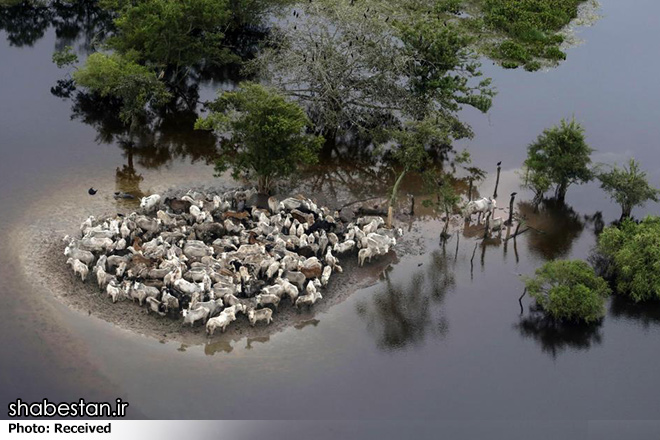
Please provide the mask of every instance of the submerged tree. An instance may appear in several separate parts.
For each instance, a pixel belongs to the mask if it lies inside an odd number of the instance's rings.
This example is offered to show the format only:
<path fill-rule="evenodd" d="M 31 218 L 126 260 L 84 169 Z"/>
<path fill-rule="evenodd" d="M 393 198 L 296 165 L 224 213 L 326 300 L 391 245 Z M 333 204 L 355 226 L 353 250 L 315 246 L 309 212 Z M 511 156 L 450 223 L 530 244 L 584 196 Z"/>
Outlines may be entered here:
<path fill-rule="evenodd" d="M 660 191 L 649 184 L 646 172 L 641 170 L 638 162 L 630 158 L 627 168 L 625 165 L 622 167 L 614 166 L 608 171 L 599 173 L 597 177 L 601 184 L 601 188 L 610 194 L 610 197 L 620 205 L 622 210 L 621 219 L 627 218 L 631 216 L 632 209 L 637 206 L 643 206 L 648 200 L 659 202 Z"/>
<path fill-rule="evenodd" d="M 605 280 L 595 274 L 594 270 L 586 262 L 579 260 L 556 260 L 547 263 L 536 271 L 535 276 L 525 279 L 526 289 L 530 295 L 547 314 L 560 321 L 578 322 L 582 321 L 588 323 L 601 319 L 605 314 L 605 301 L 611 292 Z"/>
<path fill-rule="evenodd" d="M 544 172 L 524 166 L 520 173 L 520 176 L 522 180 L 521 187 L 530 190 L 534 193 L 533 202 L 534 210 L 537 211 L 539 205 L 543 199 L 545 194 L 552 186 L 549 176 Z"/>
<path fill-rule="evenodd" d="M 551 185 L 555 186 L 555 198 L 562 203 L 570 185 L 585 183 L 593 179 L 593 173 L 590 168 L 592 148 L 585 142 L 584 128 L 573 119 L 569 121 L 562 119 L 560 125 L 544 130 L 534 143 L 529 145 L 527 158 L 524 163 L 526 177 L 523 184 L 534 190 L 538 199 Z"/>
<path fill-rule="evenodd" d="M 393 162 L 393 167 L 396 177 L 389 197 L 387 226 L 391 228 L 393 217 L 393 211 L 397 198 L 400 185 L 409 173 L 422 171 L 433 163 L 429 151 L 434 151 L 451 144 L 451 135 L 449 130 L 431 119 L 427 118 L 422 120 L 406 123 L 405 128 L 401 130 L 392 130 L 388 134 L 394 144 L 388 152 Z"/>
<path fill-rule="evenodd" d="M 77 84 L 102 97 L 113 97 L 121 102 L 120 117 L 125 124 L 135 127 L 141 117 L 154 108 L 166 103 L 171 97 L 165 86 L 156 76 L 152 70 L 137 63 L 130 55 L 124 56 L 117 54 L 94 53 L 88 57 L 86 64 L 81 68 L 73 73 L 73 77 Z"/>
<path fill-rule="evenodd" d="M 647 216 L 642 222 L 638 224 L 629 219 L 625 219 L 619 226 L 613 226 L 605 228 L 599 237 L 597 251 L 608 262 L 604 266 L 604 275 L 614 279 L 617 292 L 628 296 L 636 302 L 660 298 L 660 217 Z"/>
<path fill-rule="evenodd" d="M 121 53 L 136 52 L 140 62 L 161 69 L 173 69 L 176 75 L 184 68 L 193 66 L 204 61 L 210 63 L 224 63 L 230 59 L 230 50 L 223 45 L 224 32 L 231 18 L 227 0 L 145 0 L 137 2 L 122 0 L 104 0 L 105 7 L 114 11 L 117 15 L 115 22 L 117 33 L 108 40 L 107 44 L 113 49 Z"/>
<path fill-rule="evenodd" d="M 246 82 L 241 84 L 237 91 L 224 92 L 210 105 L 211 111 L 209 117 L 197 119 L 196 128 L 212 130 L 224 137 L 221 157 L 216 163 L 216 170 L 219 174 L 231 167 L 235 178 L 243 177 L 248 179 L 256 178 L 259 192 L 268 193 L 277 179 L 288 177 L 294 173 L 299 165 L 312 163 L 317 160 L 317 153 L 323 142 L 323 137 L 308 134 L 310 122 L 302 109 L 295 103 L 288 101 L 280 94 L 261 85 Z"/>

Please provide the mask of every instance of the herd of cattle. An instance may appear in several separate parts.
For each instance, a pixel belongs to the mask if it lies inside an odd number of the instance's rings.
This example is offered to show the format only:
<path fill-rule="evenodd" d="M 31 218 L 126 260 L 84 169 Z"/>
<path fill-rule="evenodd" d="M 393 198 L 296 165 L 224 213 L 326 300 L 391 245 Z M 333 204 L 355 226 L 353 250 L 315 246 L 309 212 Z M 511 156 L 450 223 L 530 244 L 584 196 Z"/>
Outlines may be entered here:
<path fill-rule="evenodd" d="M 333 272 L 343 272 L 337 257 L 357 252 L 359 266 L 375 256 L 386 254 L 396 243 L 395 235 L 402 232 L 383 228 L 384 220 L 377 216 L 360 217 L 350 222 L 310 199 L 299 196 L 278 200 L 272 196 L 260 209 L 254 189 L 211 195 L 191 192 L 180 198 L 162 198 L 159 194 L 142 198 L 139 212 L 96 220 L 92 215 L 81 224 L 79 238 L 67 236 L 64 254 L 75 275 L 85 282 L 91 272 L 101 290 L 115 302 L 127 299 L 135 301 L 161 316 L 183 317 L 184 324 L 205 323 L 207 333 L 212 334 L 219 327 L 222 331 L 242 313 L 253 326 L 260 322 L 268 324 L 272 321 L 272 314 L 285 299 L 297 308 L 313 306 L 322 297 L 320 290 L 327 286 Z"/>

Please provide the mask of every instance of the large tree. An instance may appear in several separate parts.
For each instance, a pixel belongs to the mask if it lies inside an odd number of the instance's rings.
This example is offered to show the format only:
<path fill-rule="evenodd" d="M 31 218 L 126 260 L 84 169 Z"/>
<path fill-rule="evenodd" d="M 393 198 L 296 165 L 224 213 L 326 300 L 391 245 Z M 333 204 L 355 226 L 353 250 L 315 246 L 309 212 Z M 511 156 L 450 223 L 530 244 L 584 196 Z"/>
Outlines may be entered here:
<path fill-rule="evenodd" d="M 543 131 L 536 141 L 529 145 L 527 158 L 524 163 L 526 178 L 524 184 L 530 185 L 537 191 L 547 189 L 548 184 L 555 186 L 555 196 L 557 200 L 563 202 L 569 186 L 589 182 L 593 177 L 593 173 L 590 167 L 592 149 L 586 142 L 583 127 L 573 119 L 569 121 L 562 119 L 559 126 L 554 126 Z"/>
<path fill-rule="evenodd" d="M 488 79 L 480 79 L 479 62 L 469 48 L 470 39 L 450 23 L 445 24 L 439 14 L 411 13 L 406 8 L 394 9 L 384 2 L 315 1 L 302 3 L 292 16 L 274 34 L 269 46 L 251 67 L 305 107 L 316 128 L 328 138 L 338 138 L 347 133 L 365 133 L 371 138 L 380 138 L 388 128 L 402 127 L 406 121 L 430 118 L 449 131 L 452 140 L 471 136 L 470 128 L 458 119 L 458 112 L 465 104 L 486 111 L 490 106 L 493 93 Z"/>
<path fill-rule="evenodd" d="M 133 52 L 137 54 L 139 62 L 160 69 L 172 69 L 176 75 L 183 69 L 194 66 L 200 63 L 224 63 L 231 59 L 230 51 L 223 43 L 225 31 L 229 25 L 231 16 L 227 0 L 142 0 L 137 2 L 128 0 L 103 0 L 104 6 L 117 14 L 115 22 L 118 32 L 106 42 L 113 49 L 122 53 Z"/>
<path fill-rule="evenodd" d="M 211 113 L 205 118 L 199 119 L 196 124 L 196 128 L 213 130 L 223 137 L 221 157 L 216 164 L 216 170 L 221 173 L 231 167 L 235 178 L 257 179 L 259 192 L 268 193 L 277 179 L 291 176 L 297 169 L 298 165 L 312 163 L 317 160 L 317 152 L 323 141 L 322 137 L 308 134 L 310 122 L 302 109 L 296 103 L 288 101 L 276 91 L 254 83 L 246 82 L 241 84 L 238 90 L 223 93 L 211 105 Z"/>
<path fill-rule="evenodd" d="M 632 209 L 637 206 L 642 206 L 649 200 L 659 202 L 660 191 L 649 184 L 646 172 L 642 171 L 637 161 L 630 159 L 627 166 L 620 167 L 615 165 L 607 171 L 599 173 L 597 177 L 601 183 L 601 187 L 610 194 L 611 198 L 619 204 L 622 210 L 621 219 L 627 218 L 631 216 Z"/>

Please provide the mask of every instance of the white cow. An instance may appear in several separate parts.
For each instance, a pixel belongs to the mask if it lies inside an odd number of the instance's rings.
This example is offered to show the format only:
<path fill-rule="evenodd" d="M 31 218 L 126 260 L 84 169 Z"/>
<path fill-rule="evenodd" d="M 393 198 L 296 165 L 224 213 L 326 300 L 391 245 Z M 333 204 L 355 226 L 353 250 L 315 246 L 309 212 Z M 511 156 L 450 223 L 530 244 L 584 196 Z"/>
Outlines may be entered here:
<path fill-rule="evenodd" d="M 145 211 L 149 212 L 151 211 L 157 206 L 161 199 L 161 195 L 155 194 L 147 197 L 143 197 L 141 200 L 140 207 L 144 209 Z"/>
<path fill-rule="evenodd" d="M 464 216 L 467 220 L 474 214 L 484 214 L 491 211 L 494 211 L 496 207 L 496 200 L 492 198 L 488 197 L 489 198 L 482 198 L 478 200 L 468 202 L 464 210 Z"/>
<path fill-rule="evenodd" d="M 75 274 L 80 275 L 82 281 L 84 282 L 87 276 L 89 271 L 88 267 L 84 263 L 77 259 L 72 258 L 68 258 L 67 263 L 69 266 L 70 264 Z"/>
<path fill-rule="evenodd" d="M 252 326 L 255 326 L 257 322 L 265 320 L 266 324 L 270 324 L 272 320 L 272 310 L 267 308 L 257 310 L 253 309 L 248 312 L 248 318 Z"/>
<path fill-rule="evenodd" d="M 217 317 L 210 318 L 206 323 L 206 330 L 207 334 L 212 335 L 214 334 L 215 329 L 219 327 L 223 333 L 228 325 L 236 319 L 235 314 L 227 313 L 223 312 Z"/>

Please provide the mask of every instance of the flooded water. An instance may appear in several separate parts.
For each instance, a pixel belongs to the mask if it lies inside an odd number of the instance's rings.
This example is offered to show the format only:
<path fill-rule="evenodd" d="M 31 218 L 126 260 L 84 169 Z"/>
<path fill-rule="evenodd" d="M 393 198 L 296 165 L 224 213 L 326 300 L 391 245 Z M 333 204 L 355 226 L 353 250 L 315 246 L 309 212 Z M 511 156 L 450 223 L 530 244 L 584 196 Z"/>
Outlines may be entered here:
<path fill-rule="evenodd" d="M 112 119 L 95 102 L 57 98 L 50 91 L 66 74 L 50 62 L 52 51 L 73 41 L 83 54 L 94 28 L 83 13 L 78 30 L 69 21 L 47 17 L 2 17 L 0 35 L 0 202 L 0 232 L 3 244 L 0 256 L 0 370 L 2 399 L 123 399 L 130 402 L 129 416 L 150 418 L 241 419 L 659 419 L 660 399 L 657 365 L 660 360 L 660 312 L 656 306 L 639 307 L 614 299 L 602 326 L 557 329 L 529 311 L 529 298 L 517 303 L 522 290 L 518 274 L 527 274 L 550 258 L 586 258 L 595 242 L 595 231 L 618 217 L 619 210 L 594 183 L 569 189 L 566 209 L 544 207 L 537 216 L 524 204 L 519 205 L 539 231 L 529 231 L 515 240 L 491 240 L 483 243 L 465 234 L 439 244 L 440 221 L 420 214 L 411 226 L 419 238 L 414 251 L 389 268 L 376 285 L 359 291 L 306 323 L 257 340 L 224 341 L 219 337 L 206 345 L 190 346 L 143 337 L 62 305 L 31 279 L 25 233 L 63 235 L 89 213 L 108 213 L 121 208 L 112 197 L 112 191 L 154 192 L 173 186 L 231 184 L 227 178 L 213 178 L 214 139 L 203 133 L 190 133 L 194 115 L 181 110 L 175 118 L 163 119 L 136 140 L 114 132 Z M 660 184 L 658 152 L 660 109 L 655 95 L 660 4 L 650 0 L 623 2 L 602 0 L 601 19 L 592 27 L 579 30 L 584 43 L 570 50 L 567 62 L 555 69 L 532 74 L 485 65 L 499 92 L 488 116 L 464 112 L 476 135 L 469 145 L 475 164 L 489 170 L 490 178 L 479 188 L 486 194 L 493 190 L 495 162 L 503 161 L 499 205 L 506 204 L 509 192 L 518 191 L 520 201 L 530 197 L 519 190 L 516 172 L 526 155 L 525 147 L 545 128 L 573 114 L 585 127 L 597 161 L 611 163 L 633 156 L 642 162 L 654 184 Z M 326 167 L 300 184 L 307 188 L 348 187 L 355 197 L 382 187 L 367 171 L 338 160 L 340 167 Z M 651 203 L 634 214 L 658 213 L 660 206 Z M 222 82 L 206 85 L 199 93 L 211 94 Z M 86 195 L 90 185 L 100 190 L 96 197 Z"/>

